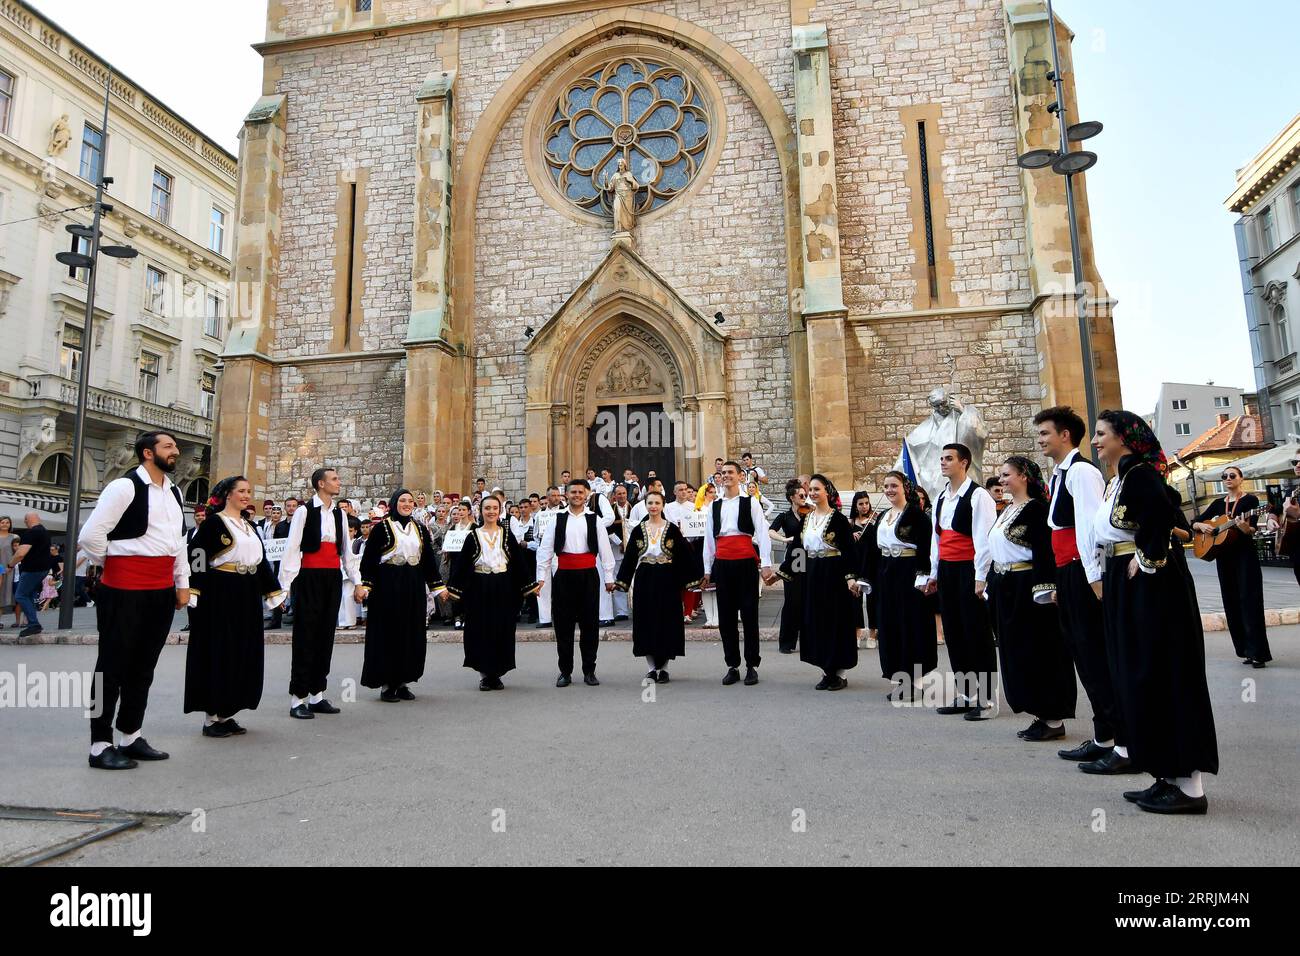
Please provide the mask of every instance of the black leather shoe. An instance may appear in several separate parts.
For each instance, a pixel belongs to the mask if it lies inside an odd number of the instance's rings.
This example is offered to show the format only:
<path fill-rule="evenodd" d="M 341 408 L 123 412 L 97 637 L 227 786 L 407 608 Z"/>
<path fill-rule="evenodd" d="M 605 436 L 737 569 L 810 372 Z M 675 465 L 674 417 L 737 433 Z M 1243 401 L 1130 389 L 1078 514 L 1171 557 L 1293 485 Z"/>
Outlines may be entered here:
<path fill-rule="evenodd" d="M 28 625 L 19 631 L 18 637 L 21 638 L 42 633 L 44 629 L 39 625 Z"/>
<path fill-rule="evenodd" d="M 414 701 L 416 698 L 406 685 L 401 685 L 394 691 L 400 700 L 405 701 Z"/>
<path fill-rule="evenodd" d="M 841 690 L 847 687 L 847 679 L 843 677 L 834 676 L 830 678 L 826 689 L 829 691 L 836 691 Z"/>
<path fill-rule="evenodd" d="M 569 687 L 572 681 L 570 675 L 564 674 L 560 674 L 556 681 L 556 688 Z"/>
<path fill-rule="evenodd" d="M 1163 814 L 1176 814 L 1205 815 L 1208 809 L 1208 802 L 1205 796 L 1190 797 L 1175 785 L 1171 784 L 1152 796 L 1135 801 L 1138 807 L 1144 811 Z"/>
<path fill-rule="evenodd" d="M 553 626 L 551 622 L 539 622 L 534 625 L 535 629 L 548 629 Z"/>
<path fill-rule="evenodd" d="M 587 686 L 599 686 L 600 682 L 594 673 L 586 673 L 583 678 L 584 682 Z"/>
<path fill-rule="evenodd" d="M 743 682 L 747 686 L 756 685 L 759 681 L 756 668 L 752 667 L 747 667 L 746 673 Z"/>
<path fill-rule="evenodd" d="M 1086 773 L 1108 775 L 1141 773 L 1140 769 L 1135 766 L 1130 758 L 1119 756 L 1113 749 L 1104 756 L 1096 760 L 1079 764 L 1079 769 Z"/>
<path fill-rule="evenodd" d="M 608 619 L 599 621 L 599 627 L 611 627 L 615 623 L 613 619 Z"/>
<path fill-rule="evenodd" d="M 165 760 L 169 758 L 169 754 L 158 750 L 150 746 L 144 738 L 140 737 L 127 747 L 118 747 L 119 751 L 126 756 L 137 760 L 154 761 Z"/>
<path fill-rule="evenodd" d="M 826 690 L 828 687 L 831 679 L 830 675 L 824 674 L 822 679 L 815 685 L 815 690 Z"/>
<path fill-rule="evenodd" d="M 222 738 L 231 736 L 235 733 L 223 722 L 218 722 L 211 724 L 205 724 L 202 728 L 202 735 L 206 737 L 215 738 Z"/>
<path fill-rule="evenodd" d="M 657 671 L 653 670 L 649 670 L 643 679 L 643 686 L 649 683 L 653 683 L 657 681 Z"/>
<path fill-rule="evenodd" d="M 963 714 L 976 709 L 974 705 L 966 704 L 955 704 L 951 705 L 947 705 L 936 708 L 936 713 L 942 715 L 954 715 Z"/>
<path fill-rule="evenodd" d="M 1017 732 L 1017 737 L 1024 737 L 1025 733 L 1037 732 L 1037 730 L 1043 722 L 1040 718 L 1035 718 L 1028 727 L 1023 730 Z"/>
<path fill-rule="evenodd" d="M 629 620 L 629 616 L 625 614 L 616 614 L 615 621 L 624 621 Z"/>
<path fill-rule="evenodd" d="M 491 691 L 493 688 L 491 680 L 487 678 L 480 679 L 479 690 L 484 692 Z"/>
<path fill-rule="evenodd" d="M 395 690 L 391 689 L 382 689 L 379 699 L 384 702 L 400 702 L 401 698 Z"/>
<path fill-rule="evenodd" d="M 317 703 L 308 703 L 308 707 L 313 714 L 338 714 L 342 710 L 332 705 L 327 699 L 323 699 Z"/>
<path fill-rule="evenodd" d="M 794 648 L 779 648 L 779 653 L 788 655 L 796 652 Z"/>
<path fill-rule="evenodd" d="M 1063 725 L 1056 728 L 1049 727 L 1044 721 L 1039 720 L 1020 734 L 1021 739 L 1032 742 L 1045 741 L 1063 738 L 1065 734 L 1065 729 Z"/>
<path fill-rule="evenodd" d="M 963 720 L 974 722 L 987 720 L 991 718 L 991 714 L 992 708 L 985 708 L 977 705 L 969 708 L 963 715 Z"/>
<path fill-rule="evenodd" d="M 1122 797 L 1127 801 L 1135 803 L 1143 799 L 1148 799 L 1157 795 L 1167 786 L 1173 786 L 1162 779 L 1158 779 L 1154 784 L 1143 790 L 1135 790 L 1123 792 Z"/>
<path fill-rule="evenodd" d="M 666 670 L 660 669 L 656 678 L 657 683 L 665 684 L 670 681 L 669 673 Z"/>
<path fill-rule="evenodd" d="M 504 690 L 505 686 L 501 679 L 498 677 L 491 678 L 491 690 Z"/>
<path fill-rule="evenodd" d="M 739 682 L 740 678 L 739 673 L 737 668 L 729 668 L 726 673 L 722 681 L 723 686 L 729 686 Z"/>
<path fill-rule="evenodd" d="M 221 722 L 235 735 L 243 735 L 247 733 L 246 729 L 239 725 L 233 718 L 229 718 L 226 720 Z"/>
<path fill-rule="evenodd" d="M 1256 669 L 1262 669 L 1266 667 L 1266 662 L 1259 660 L 1255 660 L 1251 662 L 1251 666 Z M 1186 811 L 1189 812 L 1196 812 L 1194 811 Z"/>
<path fill-rule="evenodd" d="M 113 747 L 108 747 L 97 756 L 91 755 L 88 759 L 90 767 L 95 769 L 116 770 L 135 769 L 138 765 L 136 761 L 125 756 Z"/>
<path fill-rule="evenodd" d="M 311 710 L 306 702 L 304 702 L 295 706 L 291 707 L 290 712 L 291 717 L 302 719 L 313 719 L 315 715 Z"/>
<path fill-rule="evenodd" d="M 1063 759 L 1073 761 L 1095 761 L 1111 753 L 1112 748 L 1099 746 L 1092 738 L 1072 749 L 1058 751 L 1058 756 Z"/>

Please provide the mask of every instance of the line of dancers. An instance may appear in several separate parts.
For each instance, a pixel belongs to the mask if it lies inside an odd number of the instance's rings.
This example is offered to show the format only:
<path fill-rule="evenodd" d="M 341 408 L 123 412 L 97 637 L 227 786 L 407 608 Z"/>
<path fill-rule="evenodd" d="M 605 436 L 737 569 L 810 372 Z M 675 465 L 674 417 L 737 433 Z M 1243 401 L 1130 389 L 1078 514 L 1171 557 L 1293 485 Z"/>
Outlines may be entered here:
<path fill-rule="evenodd" d="M 259 706 L 263 681 L 263 613 L 292 595 L 294 607 L 289 711 L 296 720 L 341 712 L 325 697 L 343 581 L 369 606 L 361 683 L 389 702 L 409 701 L 425 667 L 428 592 L 445 591 L 464 617 L 464 665 L 478 674 L 480 691 L 500 690 L 515 665 L 515 633 L 522 601 L 548 585 L 558 664 L 557 688 L 571 685 L 576 662 L 584 683 L 595 687 L 602 595 L 629 594 L 634 654 L 647 662 L 646 682 L 668 683 L 668 664 L 685 653 L 683 594 L 715 588 L 726 685 L 759 683 L 758 582 L 786 581 L 781 647 L 821 670 L 817 690 L 841 691 L 857 661 L 864 595 L 873 601 L 881 670 L 895 705 L 926 703 L 941 688 L 938 713 L 981 722 L 995 713 L 998 673 L 1009 707 L 1034 719 L 1018 736 L 1031 743 L 1062 738 L 1076 707 L 1076 670 L 1094 714 L 1092 739 L 1059 755 L 1092 774 L 1149 773 L 1155 783 L 1123 795 L 1151 813 L 1205 813 L 1201 773 L 1219 769 L 1199 610 L 1179 537 L 1189 533 L 1158 442 L 1142 418 L 1126 411 L 1103 411 L 1093 430 L 1097 453 L 1116 474 L 1110 481 L 1077 449 L 1085 424 L 1071 409 L 1058 406 L 1035 416 L 1040 451 L 1055 464 L 1049 482 L 1031 458 L 1014 454 L 999 466 L 999 482 L 1010 503 L 999 513 L 990 493 L 968 476 L 972 453 L 961 444 L 946 445 L 940 461 L 946 484 L 929 513 L 907 475 L 890 471 L 882 484 L 889 508 L 870 519 L 852 520 L 840 511 L 838 490 L 824 474 L 808 480 L 806 514 L 784 522 L 789 540 L 784 561 L 774 569 L 767 518 L 758 496 L 745 493 L 740 463 L 722 463 L 722 491 L 704 506 L 704 538 L 687 539 L 657 489 L 644 496 L 644 517 L 626 521 L 622 564 L 616 566 L 608 532 L 615 515 L 583 478 L 570 481 L 531 558 L 493 497 L 484 498 L 478 523 L 467 528 L 444 581 L 412 493 L 400 488 L 357 555 L 337 499 L 341 481 L 333 468 L 312 473 L 313 497 L 294 512 L 277 578 L 251 522 L 252 485 L 241 475 L 219 481 L 186 551 L 181 498 L 168 477 L 180 452 L 172 435 L 151 431 L 136 442 L 139 469 L 107 486 L 83 533 L 84 548 L 104 569 L 98 615 L 103 688 L 91 729 L 90 767 L 121 770 L 168 757 L 141 736 L 150 682 L 176 607 L 192 607 L 183 709 L 203 715 L 205 737 L 241 736 L 235 715 Z M 951 665 L 950 683 L 937 682 L 936 600 Z M 1266 636 L 1251 634 L 1253 658 L 1267 658 Z"/>

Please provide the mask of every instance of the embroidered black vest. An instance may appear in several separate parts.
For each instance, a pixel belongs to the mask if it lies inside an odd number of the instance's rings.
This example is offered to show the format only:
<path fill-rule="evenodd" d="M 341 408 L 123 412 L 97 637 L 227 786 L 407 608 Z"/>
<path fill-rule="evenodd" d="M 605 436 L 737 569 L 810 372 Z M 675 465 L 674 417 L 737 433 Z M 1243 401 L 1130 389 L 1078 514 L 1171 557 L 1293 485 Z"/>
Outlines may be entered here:
<path fill-rule="evenodd" d="M 570 510 L 566 509 L 558 515 L 555 525 L 555 535 L 554 552 L 558 554 L 566 551 L 567 541 L 567 521 L 571 514 Z M 587 544 L 590 554 L 599 555 L 597 533 L 597 516 L 589 511 L 582 516 L 586 519 L 587 529 Z"/>
<path fill-rule="evenodd" d="M 320 550 L 322 542 L 320 517 L 322 508 L 309 501 L 304 506 L 307 510 L 300 548 L 303 553 L 314 553 Z M 335 529 L 335 541 L 338 553 L 342 555 L 345 549 L 342 515 L 341 509 L 336 506 L 333 510 Z"/>
<path fill-rule="evenodd" d="M 738 529 L 745 535 L 752 537 L 755 531 L 750 500 L 749 496 L 739 495 L 736 500 L 740 502 L 738 509 Z M 714 539 L 718 538 L 720 534 L 723 498 L 718 498 L 713 502 L 712 525 Z"/>
<path fill-rule="evenodd" d="M 1078 464 L 1082 464 L 1092 467 L 1096 467 L 1090 460 L 1078 454 L 1068 467 L 1058 468 L 1055 474 L 1060 475 L 1050 502 L 1049 521 L 1057 527 L 1063 529 L 1076 527 L 1075 512 L 1073 499 L 1067 487 L 1067 476 L 1068 470 Z"/>
<path fill-rule="evenodd" d="M 147 483 L 140 478 L 136 471 L 132 470 L 126 477 L 131 481 L 134 487 L 134 498 L 112 530 L 108 532 L 107 539 L 111 541 L 138 538 L 143 536 L 148 529 L 149 507 Z M 184 505 L 179 490 L 173 485 L 171 490 L 182 515 L 182 527 L 184 527 Z"/>
<path fill-rule="evenodd" d="M 973 510 L 972 499 L 977 486 L 973 480 L 970 487 L 966 493 L 957 498 L 953 515 L 951 530 L 968 537 L 972 536 L 973 520 Z M 947 490 L 939 495 L 935 513 L 935 528 L 941 528 L 940 522 L 944 505 L 947 500 Z"/>

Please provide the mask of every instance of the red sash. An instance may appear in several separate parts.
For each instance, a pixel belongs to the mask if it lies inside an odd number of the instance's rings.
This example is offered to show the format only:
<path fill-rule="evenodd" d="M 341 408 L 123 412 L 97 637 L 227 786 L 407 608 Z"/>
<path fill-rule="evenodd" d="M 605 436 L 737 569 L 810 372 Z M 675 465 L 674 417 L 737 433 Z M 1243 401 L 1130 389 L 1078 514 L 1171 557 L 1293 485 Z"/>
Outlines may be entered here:
<path fill-rule="evenodd" d="M 1077 544 L 1077 539 L 1074 528 L 1052 529 L 1051 539 L 1057 568 L 1063 567 L 1080 557 Z"/>
<path fill-rule="evenodd" d="M 306 569 L 319 569 L 340 570 L 340 556 L 337 550 L 337 545 L 333 542 L 323 541 L 317 551 L 309 553 L 304 553 L 302 557 L 301 568 Z"/>
<path fill-rule="evenodd" d="M 949 529 L 940 529 L 939 554 L 940 559 L 946 561 L 973 561 L 975 554 L 974 542 L 971 537 Z"/>
<path fill-rule="evenodd" d="M 574 553 L 562 552 L 557 555 L 559 570 L 579 570 L 596 568 L 596 556 L 590 553 Z"/>
<path fill-rule="evenodd" d="M 743 560 L 748 559 L 757 560 L 758 556 L 751 537 L 743 534 L 730 534 L 716 538 L 716 558 L 724 560 Z"/>
<path fill-rule="evenodd" d="M 174 556 L 110 556 L 106 558 L 101 583 L 111 588 L 123 590 L 160 590 L 174 587 L 175 561 Z"/>

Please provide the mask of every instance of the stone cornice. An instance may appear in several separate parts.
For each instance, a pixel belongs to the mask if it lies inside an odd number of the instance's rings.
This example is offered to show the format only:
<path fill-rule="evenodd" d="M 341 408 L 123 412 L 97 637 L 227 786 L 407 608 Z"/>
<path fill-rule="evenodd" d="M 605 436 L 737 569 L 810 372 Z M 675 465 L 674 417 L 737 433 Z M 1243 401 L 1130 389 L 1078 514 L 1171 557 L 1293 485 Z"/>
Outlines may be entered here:
<path fill-rule="evenodd" d="M 251 46 L 264 57 L 275 54 L 426 32 L 435 32 L 453 28 L 465 28 L 544 17 L 554 17 L 609 9 L 640 6 L 650 0 L 560 0 L 560 2 L 529 7 L 486 10 L 435 17 L 395 24 L 380 24 L 329 33 L 255 43 Z"/>
<path fill-rule="evenodd" d="M 1031 302 L 1020 302 L 997 305 L 957 307 L 875 313 L 855 313 L 850 309 L 846 321 L 851 324 L 856 324 L 880 321 L 979 317 L 1015 314 L 1025 314 L 1031 311 L 1035 303 Z"/>
<path fill-rule="evenodd" d="M 1229 212 L 1248 213 L 1254 204 L 1295 167 L 1300 160 L 1300 115 L 1296 115 L 1275 139 L 1250 161 L 1237 175 L 1237 187 L 1224 203 Z"/>

